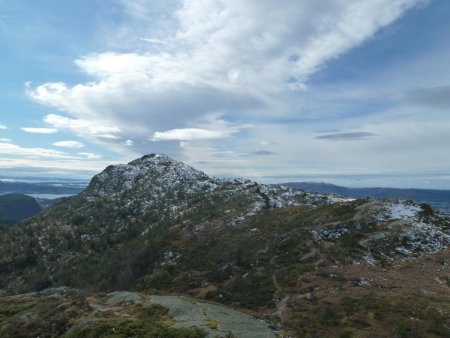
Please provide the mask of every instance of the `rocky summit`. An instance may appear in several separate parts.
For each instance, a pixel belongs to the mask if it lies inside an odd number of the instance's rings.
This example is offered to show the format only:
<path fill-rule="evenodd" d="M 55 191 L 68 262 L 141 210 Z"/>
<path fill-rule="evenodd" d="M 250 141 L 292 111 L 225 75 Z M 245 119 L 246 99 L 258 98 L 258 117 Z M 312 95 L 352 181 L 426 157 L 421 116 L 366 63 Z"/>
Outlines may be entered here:
<path fill-rule="evenodd" d="M 198 303 L 204 308 L 225 305 L 264 320 L 258 327 L 268 336 L 303 337 L 448 337 L 450 325 L 450 275 L 449 268 L 450 220 L 427 205 L 405 200 L 348 199 L 340 196 L 308 193 L 283 187 L 260 184 L 249 180 L 215 178 L 164 155 L 151 154 L 123 165 L 110 166 L 94 177 L 87 188 L 76 196 L 61 199 L 40 214 L 15 225 L 0 227 L 0 276 L 1 300 L 5 305 L 0 312 L 0 335 L 14 337 L 14 322 L 23 327 L 38 327 L 33 319 L 42 313 L 48 323 L 62 321 L 53 335 L 47 333 L 51 325 L 40 331 L 29 331 L 41 336 L 91 336 L 138 337 L 159 336 L 141 321 L 149 316 L 165 336 L 239 336 L 226 320 L 198 315 Z M 145 304 L 112 304 L 109 300 L 116 294 L 145 298 Z M 59 317 L 63 312 L 51 312 L 50 302 L 78 315 Z M 177 309 L 171 308 L 176 303 L 183 308 L 185 318 L 177 319 Z M 51 290 L 77 290 L 54 296 Z M 157 301 L 170 299 L 175 303 L 158 305 Z M 195 310 L 200 319 L 188 318 Z M 187 328 L 183 323 L 194 323 Z"/>
<path fill-rule="evenodd" d="M 265 208 L 277 208 L 303 204 L 315 204 L 332 203 L 343 199 L 336 196 L 304 193 L 293 189 L 256 183 L 249 180 L 239 179 L 220 179 L 214 178 L 181 162 L 176 161 L 165 155 L 151 154 L 131 162 L 125 165 L 111 166 L 93 178 L 92 182 L 82 195 L 88 201 L 94 202 L 100 199 L 104 199 L 111 203 L 117 204 L 121 208 L 126 208 L 127 222 L 152 214 L 160 215 L 164 213 L 167 217 L 174 218 L 188 214 L 200 208 L 210 207 L 214 209 L 219 208 L 223 209 L 223 225 L 235 225 Z"/>

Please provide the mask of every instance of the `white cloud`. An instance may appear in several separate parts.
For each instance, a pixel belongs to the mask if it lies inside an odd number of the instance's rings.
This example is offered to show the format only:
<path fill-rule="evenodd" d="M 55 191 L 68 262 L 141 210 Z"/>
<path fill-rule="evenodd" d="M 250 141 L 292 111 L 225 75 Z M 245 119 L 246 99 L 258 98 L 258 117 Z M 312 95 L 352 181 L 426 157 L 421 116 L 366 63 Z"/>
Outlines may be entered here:
<path fill-rule="evenodd" d="M 87 152 L 80 152 L 77 154 L 87 158 L 88 159 L 98 159 L 102 158 L 102 156 L 98 154 Z"/>
<path fill-rule="evenodd" d="M 156 45 L 162 45 L 166 44 L 165 42 L 159 39 L 153 38 L 140 38 L 141 41 L 143 41 Z"/>
<path fill-rule="evenodd" d="M 422 0 L 400 0 L 394 1 L 375 0 L 371 1 L 346 1 L 347 6 L 340 14 L 340 19 L 336 21 L 332 20 L 328 20 L 319 25 L 323 32 L 307 43 L 305 51 L 298 51 L 299 58 L 297 62 L 297 71 L 300 79 L 304 79 L 309 75 L 315 71 L 328 60 L 337 57 L 351 48 L 361 43 L 374 35 L 379 29 L 388 25 L 395 21 L 409 9 L 422 3 L 427 2 Z"/>
<path fill-rule="evenodd" d="M 198 126 L 194 128 L 180 128 L 159 132 L 160 131 L 154 133 L 152 139 L 154 141 L 188 141 L 211 140 L 227 138 L 241 131 L 241 130 L 250 128 L 253 126 L 249 124 L 233 124 L 224 120 L 222 114 L 215 113 L 205 116 L 204 123 L 198 124 Z"/>
<path fill-rule="evenodd" d="M 131 20 L 112 35 L 120 49 L 80 56 L 74 63 L 92 80 L 71 86 L 61 81 L 28 88 L 30 96 L 39 102 L 57 109 L 62 113 L 46 115 L 44 122 L 50 127 L 72 132 L 78 136 L 110 145 L 112 149 L 129 153 L 165 152 L 192 163 L 209 163 L 202 168 L 215 174 L 232 173 L 249 175 L 331 172 L 348 173 L 390 170 L 390 162 L 400 157 L 404 159 L 397 170 L 420 167 L 412 163 L 423 153 L 431 165 L 421 163 L 420 168 L 448 168 L 447 164 L 433 160 L 434 152 L 398 152 L 415 139 L 400 127 L 405 121 L 398 118 L 402 114 L 418 122 L 424 114 L 400 109 L 379 117 L 383 122 L 361 118 L 355 115 L 382 115 L 386 105 L 392 104 L 393 73 L 397 83 L 403 81 L 406 73 L 411 74 L 407 86 L 425 76 L 417 76 L 417 67 L 408 67 L 405 59 L 388 68 L 374 67 L 371 79 L 365 78 L 357 86 L 350 76 L 343 75 L 334 83 L 318 84 L 309 80 L 311 75 L 325 67 L 327 63 L 376 36 L 378 32 L 399 18 L 412 8 L 428 1 L 424 0 L 284 0 L 217 0 L 211 1 L 185 0 L 174 15 L 167 15 L 170 26 L 153 27 L 155 11 L 167 1 L 146 0 L 122 1 Z M 333 141 L 325 142 L 316 139 L 318 130 L 329 129 L 331 125 L 338 130 L 323 134 L 369 132 L 378 135 L 364 140 L 364 146 L 352 141 L 343 150 Z M 255 152 L 277 153 L 277 161 L 269 163 L 264 156 L 239 156 Z M 428 74 L 431 66 L 441 72 L 443 62 L 424 62 L 424 74 Z M 430 136 L 422 134 L 429 144 L 443 150 Z M 385 140 L 400 140 L 398 149 Z M 253 122 L 254 129 L 238 125 Z M 373 72 L 379 72 L 379 82 L 374 81 Z M 439 86 L 449 84 L 446 77 Z M 402 71 L 394 69 L 401 64 Z"/>
<path fill-rule="evenodd" d="M 1 124 L 0 125 L 0 129 L 4 130 L 8 128 L 4 125 L 2 124 Z"/>
<path fill-rule="evenodd" d="M 142 55 L 134 53 L 116 53 L 108 52 L 110 53 L 94 54 L 75 61 L 75 62 L 85 73 L 96 76 L 100 78 L 106 77 L 129 76 L 143 77 L 145 80 L 145 75 L 144 71 L 153 67 L 150 63 L 152 59 L 147 55 Z M 67 86 L 60 84 L 60 90 L 67 90 Z"/>
<path fill-rule="evenodd" d="M 39 172 L 50 173 L 51 169 L 53 172 L 58 171 L 58 176 L 69 177 L 75 172 L 87 172 L 89 177 L 105 168 L 107 165 L 111 164 L 111 161 L 100 162 L 94 161 L 81 161 L 78 159 L 47 159 L 43 160 L 32 158 L 22 158 L 2 157 L 2 161 L 0 161 L 0 168 L 4 171 L 7 169 L 13 169 L 13 172 L 22 171 L 26 168 L 33 169 L 38 169 Z"/>
<path fill-rule="evenodd" d="M 226 137 L 230 135 L 230 131 L 215 131 L 196 128 L 188 128 L 184 129 L 174 129 L 162 132 L 155 132 L 153 136 L 153 140 L 156 141 L 170 140 L 185 141 L 200 140 L 217 139 Z"/>
<path fill-rule="evenodd" d="M 95 136 L 102 139 L 108 139 L 113 140 L 120 139 L 121 137 L 116 135 L 110 134 L 96 134 Z"/>
<path fill-rule="evenodd" d="M 130 139 L 128 139 L 122 143 L 123 145 L 128 146 L 133 146 L 134 144 L 134 142 Z"/>
<path fill-rule="evenodd" d="M 80 142 L 76 141 L 61 141 L 53 143 L 53 145 L 59 147 L 63 147 L 73 149 L 79 149 L 84 147 L 84 144 Z"/>
<path fill-rule="evenodd" d="M 362 2 L 358 0 L 339 1 L 287 0 L 282 3 L 274 0 L 257 1 L 219 0 L 214 1 L 186 0 L 172 18 L 173 28 L 156 30 L 158 34 L 147 39 L 165 41 L 157 48 L 141 48 L 141 51 L 95 53 L 79 58 L 75 62 L 82 71 L 94 77 L 95 81 L 69 87 L 64 83 L 47 83 L 29 90 L 29 94 L 37 101 L 70 114 L 76 119 L 53 115 L 46 116 L 46 123 L 57 128 L 66 128 L 81 136 L 99 137 L 103 135 L 116 135 L 121 131 L 123 137 L 144 141 L 148 136 L 164 130 L 194 129 L 210 113 L 220 111 L 230 115 L 250 114 L 256 111 L 275 111 L 279 114 L 286 111 L 285 95 L 293 88 L 303 88 L 308 77 L 327 62 L 369 39 L 381 29 L 396 20 L 409 9 L 424 2 L 423 0 L 374 0 Z M 136 26 L 149 25 L 153 18 L 151 9 L 164 4 L 141 0 L 136 2 L 122 1 L 127 12 L 134 21 L 129 24 L 129 40 L 139 40 Z M 111 131 L 97 131 L 98 126 L 110 126 Z M 135 148 L 143 143 L 135 142 Z"/>
<path fill-rule="evenodd" d="M 71 156 L 63 152 L 57 151 L 52 149 L 38 148 L 28 148 L 9 143 L 0 143 L 0 153 L 3 154 L 17 155 L 38 158 L 64 159 L 75 159 L 76 157 Z"/>
<path fill-rule="evenodd" d="M 107 138 L 118 138 L 114 133 L 120 133 L 121 130 L 118 127 L 109 125 L 100 121 L 96 121 L 83 119 L 74 119 L 54 114 L 50 114 L 44 117 L 44 122 L 49 125 L 61 129 L 66 129 L 72 132 L 77 135 L 84 136 L 95 136 Z"/>
<path fill-rule="evenodd" d="M 58 132 L 58 129 L 54 128 L 38 128 L 26 127 L 22 127 L 21 130 L 28 133 L 47 134 L 53 134 Z"/>
<path fill-rule="evenodd" d="M 12 142 L 12 140 L 8 138 L 0 138 L 0 142 L 4 142 L 8 143 Z"/>

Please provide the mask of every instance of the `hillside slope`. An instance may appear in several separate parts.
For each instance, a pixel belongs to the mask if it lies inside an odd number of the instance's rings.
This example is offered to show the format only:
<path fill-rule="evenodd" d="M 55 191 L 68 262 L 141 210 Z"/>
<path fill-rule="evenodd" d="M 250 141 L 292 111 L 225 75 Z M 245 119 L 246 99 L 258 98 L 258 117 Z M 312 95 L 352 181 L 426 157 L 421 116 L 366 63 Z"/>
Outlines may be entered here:
<path fill-rule="evenodd" d="M 235 179 L 231 180 L 211 178 L 204 173 L 166 156 L 154 154 L 145 156 L 126 165 L 110 166 L 93 178 L 86 190 L 76 196 L 61 199 L 35 219 L 25 222 L 15 229 L 4 233 L 4 244 L 0 248 L 4 253 L 0 261 L 5 270 L 14 273 L 21 272 L 16 282 L 7 281 L 14 289 L 25 282 L 20 278 L 24 268 L 37 272 L 36 279 L 30 278 L 25 289 L 35 290 L 31 285 L 35 280 L 37 285 L 51 283 L 56 277 L 52 270 L 73 269 L 80 264 L 86 264 L 86 259 L 98 260 L 99 256 L 106 255 L 106 260 L 110 260 L 134 242 L 140 243 L 132 249 L 148 251 L 163 246 L 165 242 L 157 236 L 167 236 L 173 229 L 182 228 L 186 231 L 198 232 L 219 229 L 227 229 L 242 223 L 262 210 L 303 204 L 307 205 L 328 204 L 341 199 L 337 197 L 303 193 L 286 188 L 263 185 L 247 180 Z M 102 285 L 93 284 L 93 288 L 127 286 L 134 278 L 135 273 L 130 277 L 116 281 L 111 280 L 111 276 L 99 278 Z M 91 262 L 89 266 L 96 266 L 95 262 Z M 95 273 L 86 277 L 94 278 Z M 148 241 L 156 242 L 149 246 Z"/>
<path fill-rule="evenodd" d="M 38 216 L 10 228 L 0 228 L 0 287 L 9 293 L 27 292 L 65 285 L 91 292 L 122 290 L 158 290 L 170 293 L 184 294 L 247 310 L 297 337 L 325 337 L 446 336 L 450 323 L 450 279 L 449 268 L 450 220 L 427 206 L 401 200 L 393 201 L 351 200 L 334 195 L 311 194 L 280 187 L 275 187 L 239 179 L 216 179 L 166 156 L 152 154 L 124 165 L 111 166 L 93 178 L 87 189 L 77 196 L 62 199 Z"/>
<path fill-rule="evenodd" d="M 3 195 L 0 195 L 0 224 L 12 225 L 22 220 L 33 216 L 37 214 L 41 211 L 41 208 L 34 198 L 25 195 L 19 194 L 7 194 Z"/>

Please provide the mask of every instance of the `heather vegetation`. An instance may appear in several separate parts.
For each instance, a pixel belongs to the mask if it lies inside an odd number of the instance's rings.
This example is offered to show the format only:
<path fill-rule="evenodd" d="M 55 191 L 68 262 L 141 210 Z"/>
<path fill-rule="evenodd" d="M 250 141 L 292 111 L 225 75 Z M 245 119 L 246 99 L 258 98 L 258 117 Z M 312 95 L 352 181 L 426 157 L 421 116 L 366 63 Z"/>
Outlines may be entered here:
<path fill-rule="evenodd" d="M 380 336 L 411 337 L 443 337 L 449 327 L 450 301 L 448 251 L 450 222 L 448 218 L 435 212 L 427 205 L 419 205 L 409 201 L 346 200 L 335 196 L 323 196 L 290 191 L 284 188 L 271 188 L 247 181 L 210 179 L 202 173 L 171 160 L 147 157 L 128 167 L 111 167 L 94 179 L 88 189 L 80 195 L 59 200 L 39 216 L 13 227 L 0 229 L 0 288 L 9 294 L 38 291 L 51 287 L 67 286 L 94 293 L 122 290 L 160 292 L 167 294 L 181 294 L 237 308 L 267 320 L 278 332 L 300 337 L 358 337 Z M 123 328 L 138 335 L 148 328 L 137 321 L 108 319 L 89 328 L 93 332 Z M 12 309 L 3 314 L 3 320 L 10 321 L 16 310 Z M 220 323 L 211 318 L 204 328 L 220 327 Z M 17 296 L 22 307 L 32 306 Z M 139 310 L 132 318 L 142 318 Z M 157 324 L 162 331 L 171 328 Z M 62 326 L 72 327 L 62 320 Z"/>
<path fill-rule="evenodd" d="M 105 337 L 143 337 L 182 338 L 198 338 L 205 337 L 205 333 L 199 329 L 193 328 L 170 328 L 174 321 L 168 313 L 168 309 L 160 305 L 143 303 L 113 304 L 108 303 L 109 296 L 105 294 L 90 295 L 82 294 L 72 289 L 55 289 L 48 292 L 12 297 L 0 296 L 0 336 L 5 337 L 58 337 L 63 336 L 68 338 Z"/>

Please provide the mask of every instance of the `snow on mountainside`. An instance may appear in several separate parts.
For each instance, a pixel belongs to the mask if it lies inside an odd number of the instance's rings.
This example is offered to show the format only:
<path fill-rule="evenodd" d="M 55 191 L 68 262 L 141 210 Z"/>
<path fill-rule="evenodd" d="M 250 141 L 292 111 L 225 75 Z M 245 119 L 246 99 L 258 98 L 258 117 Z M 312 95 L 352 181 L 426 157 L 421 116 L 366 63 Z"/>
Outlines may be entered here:
<path fill-rule="evenodd" d="M 230 225 L 237 224 L 265 208 L 280 208 L 295 205 L 313 205 L 340 202 L 348 200 L 335 195 L 325 195 L 305 193 L 284 187 L 261 184 L 245 179 L 221 179 L 211 177 L 200 171 L 181 162 L 176 161 L 165 155 L 150 154 L 124 165 L 109 166 L 101 173 L 95 176 L 86 190 L 82 195 L 90 202 L 94 202 L 99 199 L 114 201 L 130 209 L 128 218 L 132 219 L 158 210 L 162 212 L 169 211 L 171 217 L 181 216 L 209 202 L 216 202 L 229 207 L 222 210 L 224 217 Z"/>
<path fill-rule="evenodd" d="M 222 179 L 211 177 L 205 173 L 165 155 L 151 154 L 125 164 L 110 166 L 93 178 L 86 190 L 76 196 L 62 200 L 44 213 L 41 222 L 49 233 L 57 229 L 67 229 L 68 236 L 84 243 L 102 242 L 106 237 L 145 235 L 154 228 L 160 226 L 167 228 L 180 226 L 187 232 L 197 233 L 246 223 L 252 217 L 260 214 L 265 210 L 299 206 L 306 206 L 316 210 L 322 206 L 330 206 L 318 219 L 313 221 L 314 229 L 310 231 L 315 240 L 321 242 L 336 241 L 347 236 L 360 236 L 359 245 L 367 253 L 375 252 L 380 258 L 440 251 L 445 249 L 450 242 L 448 219 L 423 206 L 404 200 L 356 200 L 335 195 L 325 195 L 305 192 L 285 187 L 261 184 L 245 179 Z M 334 205 L 340 205 L 344 208 L 354 208 L 356 214 L 349 218 L 340 215 L 337 222 L 325 223 L 326 218 L 331 216 Z M 51 244 L 42 244 L 45 251 Z M 361 206 L 352 207 L 352 201 Z"/>
<path fill-rule="evenodd" d="M 194 232 L 240 224 L 265 209 L 282 208 L 299 205 L 308 205 L 313 207 L 354 201 L 340 196 L 308 193 L 285 187 L 261 184 L 245 179 L 222 179 L 211 177 L 196 169 L 165 155 L 150 154 L 124 165 L 109 166 L 102 172 L 94 177 L 86 190 L 77 197 L 72 212 L 81 215 L 83 224 L 95 229 L 107 226 L 117 233 L 125 230 L 132 224 L 144 224 L 145 229 L 151 229 L 155 221 L 166 220 L 170 223 L 179 221 L 185 224 L 192 224 Z M 314 238 L 319 241 L 333 241 L 363 230 L 372 234 L 358 243 L 369 253 L 375 250 L 379 257 L 393 257 L 399 255 L 409 255 L 444 250 L 450 242 L 450 236 L 436 224 L 440 222 L 440 216 L 434 214 L 424 218 L 422 206 L 406 200 L 388 201 L 379 201 L 375 200 L 361 206 L 358 212 L 352 219 L 316 228 L 313 232 Z M 375 224 L 386 224 L 391 230 L 376 231 Z M 91 231 L 86 234 L 85 239 L 94 239 L 102 234 L 93 235 Z M 103 208 L 105 212 L 100 218 Z"/>
<path fill-rule="evenodd" d="M 379 259 L 396 259 L 400 256 L 418 256 L 425 253 L 433 253 L 447 249 L 450 242 L 450 224 L 448 218 L 435 212 L 428 206 L 424 204 L 420 205 L 408 200 L 373 200 L 356 208 L 358 211 L 352 218 L 338 224 L 332 224 L 313 230 L 313 234 L 316 240 L 323 241 L 336 241 L 353 234 L 363 232 L 364 236 L 358 241 L 358 245 L 366 251 L 366 257 L 370 262 L 375 254 Z"/>

